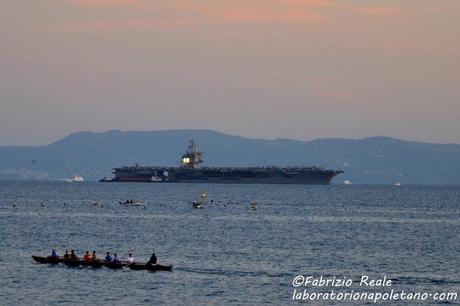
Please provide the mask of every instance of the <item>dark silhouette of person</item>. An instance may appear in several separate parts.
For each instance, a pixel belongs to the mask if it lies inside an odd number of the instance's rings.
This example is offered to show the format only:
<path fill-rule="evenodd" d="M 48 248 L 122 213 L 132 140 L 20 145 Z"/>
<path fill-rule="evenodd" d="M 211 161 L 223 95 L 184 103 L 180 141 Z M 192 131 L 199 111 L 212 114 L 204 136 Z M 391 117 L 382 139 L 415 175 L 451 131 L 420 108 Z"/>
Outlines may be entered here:
<path fill-rule="evenodd" d="M 157 258 L 154 252 L 151 257 L 147 263 L 145 264 L 148 265 L 153 265 L 157 264 Z"/>
<path fill-rule="evenodd" d="M 70 259 L 73 260 L 78 260 L 78 256 L 76 255 L 74 250 L 71 250 Z"/>

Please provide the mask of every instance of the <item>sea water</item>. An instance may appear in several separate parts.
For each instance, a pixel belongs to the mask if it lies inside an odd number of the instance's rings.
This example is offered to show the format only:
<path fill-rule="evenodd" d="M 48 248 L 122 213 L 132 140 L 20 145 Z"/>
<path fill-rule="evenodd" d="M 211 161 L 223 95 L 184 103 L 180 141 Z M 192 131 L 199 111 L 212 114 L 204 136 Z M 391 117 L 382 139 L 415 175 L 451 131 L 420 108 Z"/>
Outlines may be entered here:
<path fill-rule="evenodd" d="M 113 183 L 18 182 L 0 181 L 0 305 L 75 305 L 126 305 L 159 304 L 190 305 L 269 304 L 282 305 L 299 303 L 295 294 L 305 290 L 309 293 L 329 292 L 396 291 L 438 293 L 460 291 L 460 187 L 438 186 L 324 186 Z M 139 261 L 145 261 L 155 252 L 159 263 L 174 265 L 173 272 L 159 272 L 81 268 L 34 263 L 30 255 L 48 255 L 54 247 L 61 256 L 66 249 L 74 249 L 81 257 L 85 251 L 96 251 L 101 258 L 107 250 L 124 260 L 130 252 Z M 329 280 L 351 280 L 354 285 L 333 287 L 294 284 L 298 277 Z M 358 286 L 363 275 L 373 279 L 391 280 L 391 287 L 365 288 Z M 311 304 L 373 304 L 369 301 L 304 301 Z M 128 199 L 141 200 L 145 206 L 128 207 L 118 204 Z M 203 202 L 203 209 L 192 209 L 192 200 Z M 425 303 L 460 303 L 458 297 L 456 301 L 442 302 L 429 299 Z M 199 198 L 203 190 L 208 196 L 204 199 Z M 419 304 L 399 301 L 392 304 Z"/>

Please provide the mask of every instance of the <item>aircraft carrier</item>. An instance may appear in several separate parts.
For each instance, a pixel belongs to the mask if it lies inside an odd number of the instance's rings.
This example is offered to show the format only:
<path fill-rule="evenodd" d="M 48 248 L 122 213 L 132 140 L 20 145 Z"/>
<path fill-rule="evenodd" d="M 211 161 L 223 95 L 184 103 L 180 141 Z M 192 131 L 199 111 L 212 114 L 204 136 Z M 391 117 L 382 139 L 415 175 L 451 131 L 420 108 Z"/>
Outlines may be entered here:
<path fill-rule="evenodd" d="M 187 151 L 182 156 L 180 167 L 149 167 L 136 165 L 117 168 L 113 168 L 113 177 L 107 177 L 100 180 L 102 182 L 124 182 L 181 183 L 215 183 L 238 184 L 303 184 L 328 185 L 335 176 L 344 172 L 340 170 L 329 170 L 314 166 L 308 167 L 202 167 L 200 166 L 203 161 L 203 153 L 197 149 L 194 141 L 190 140 Z"/>

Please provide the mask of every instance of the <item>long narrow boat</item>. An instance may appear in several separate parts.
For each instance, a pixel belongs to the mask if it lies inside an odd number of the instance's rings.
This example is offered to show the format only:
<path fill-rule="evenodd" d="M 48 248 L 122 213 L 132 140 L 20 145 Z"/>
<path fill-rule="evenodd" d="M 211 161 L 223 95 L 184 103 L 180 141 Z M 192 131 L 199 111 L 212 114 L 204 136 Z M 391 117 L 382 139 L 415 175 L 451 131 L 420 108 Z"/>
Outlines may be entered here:
<path fill-rule="evenodd" d="M 151 265 L 147 265 L 144 263 L 133 263 L 128 266 L 128 267 L 133 270 L 140 270 L 159 271 L 172 271 L 172 265 L 163 265 L 157 264 Z"/>
<path fill-rule="evenodd" d="M 146 265 L 146 269 L 150 271 L 172 271 L 172 265 L 164 265 L 156 264 L 154 265 Z"/>
<path fill-rule="evenodd" d="M 131 263 L 128 267 L 133 270 L 146 270 L 145 263 Z"/>
<path fill-rule="evenodd" d="M 91 261 L 82 261 L 82 266 L 90 267 L 95 268 L 100 268 L 105 265 L 104 264 L 102 261 L 98 260 L 95 260 Z"/>
<path fill-rule="evenodd" d="M 127 266 L 128 264 L 127 262 L 121 261 L 119 262 L 106 262 L 105 261 L 104 266 L 110 269 L 121 269 Z"/>
<path fill-rule="evenodd" d="M 63 265 L 64 264 L 70 267 L 77 267 L 83 264 L 84 261 L 83 260 L 75 259 L 67 259 L 63 261 Z"/>
<path fill-rule="evenodd" d="M 126 262 L 128 261 L 112 262 L 106 262 L 101 260 L 89 261 L 85 261 L 81 259 L 66 259 L 65 261 L 63 257 L 40 256 L 32 255 L 32 258 L 37 262 L 43 264 L 57 264 L 62 263 L 70 267 L 76 267 L 81 266 L 85 267 L 100 268 L 104 266 L 110 269 L 116 269 L 129 268 L 133 270 L 146 270 L 154 272 L 155 271 L 172 271 L 172 265 L 160 265 L 162 264 L 147 265 L 141 262 L 131 263 Z"/>
<path fill-rule="evenodd" d="M 42 256 L 38 256 L 32 255 L 32 257 L 36 262 L 46 264 L 56 264 L 61 263 L 64 261 L 63 257 Z"/>

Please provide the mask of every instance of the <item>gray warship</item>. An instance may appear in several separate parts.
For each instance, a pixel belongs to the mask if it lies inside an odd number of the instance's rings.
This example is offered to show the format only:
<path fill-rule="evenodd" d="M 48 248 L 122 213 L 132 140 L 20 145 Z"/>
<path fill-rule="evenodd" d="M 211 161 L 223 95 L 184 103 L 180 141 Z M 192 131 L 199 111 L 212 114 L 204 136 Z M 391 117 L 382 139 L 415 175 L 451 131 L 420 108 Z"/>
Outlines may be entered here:
<path fill-rule="evenodd" d="M 312 166 L 308 167 L 201 167 L 203 160 L 203 153 L 198 150 L 195 144 L 194 140 L 190 140 L 187 151 L 182 156 L 180 167 L 151 167 L 135 165 L 136 166 L 127 166 L 113 169 L 113 177 L 107 177 L 100 180 L 100 182 L 140 182 L 163 183 L 214 183 L 237 184 L 303 184 L 328 185 L 335 176 L 344 172 L 340 170 L 330 170 L 319 167 Z"/>

